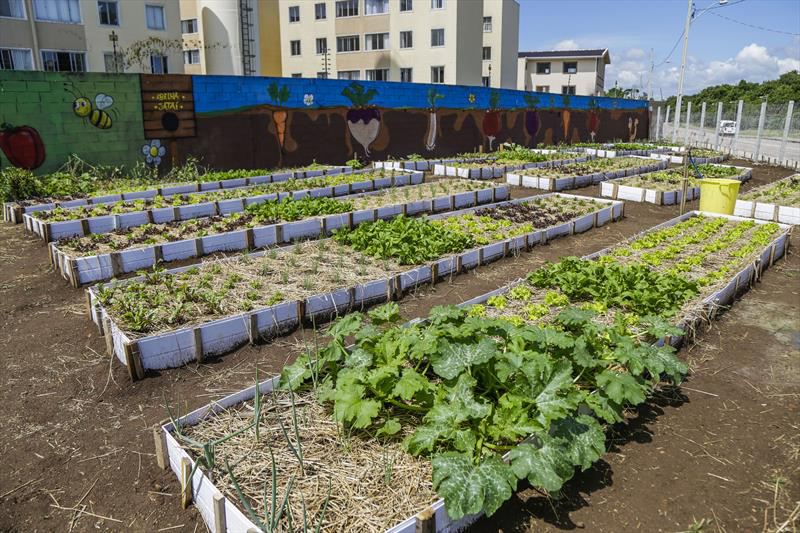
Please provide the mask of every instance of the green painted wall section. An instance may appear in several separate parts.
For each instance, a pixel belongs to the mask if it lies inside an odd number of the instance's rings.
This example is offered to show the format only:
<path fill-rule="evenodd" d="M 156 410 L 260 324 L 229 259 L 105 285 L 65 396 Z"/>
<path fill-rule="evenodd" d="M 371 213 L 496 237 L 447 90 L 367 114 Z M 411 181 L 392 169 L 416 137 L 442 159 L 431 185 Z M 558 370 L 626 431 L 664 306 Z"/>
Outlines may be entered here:
<path fill-rule="evenodd" d="M 138 161 L 143 161 L 141 150 L 145 143 L 141 107 L 140 79 L 138 75 L 93 73 L 75 74 L 0 70 L 0 122 L 17 126 L 29 125 L 38 131 L 44 143 L 46 154 L 45 162 L 36 170 L 37 174 L 51 172 L 58 169 L 73 153 L 90 163 L 131 167 Z M 113 104 L 105 110 L 112 119 L 112 126 L 105 130 L 92 125 L 88 119 L 77 116 L 73 110 L 73 102 L 76 98 L 72 93 L 88 98 L 94 106 L 96 95 L 100 93 L 113 97 Z M 0 169 L 11 165 L 0 151 Z"/>

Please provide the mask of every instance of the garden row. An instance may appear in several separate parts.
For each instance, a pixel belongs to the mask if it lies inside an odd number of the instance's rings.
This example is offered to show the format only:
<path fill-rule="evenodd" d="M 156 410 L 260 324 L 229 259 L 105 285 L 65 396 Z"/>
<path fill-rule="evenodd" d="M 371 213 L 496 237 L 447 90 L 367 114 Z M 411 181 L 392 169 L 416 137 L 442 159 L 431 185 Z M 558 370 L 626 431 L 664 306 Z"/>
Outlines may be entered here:
<path fill-rule="evenodd" d="M 207 523 L 217 531 L 276 530 L 292 523 L 315 523 L 323 531 L 450 531 L 462 529 L 481 513 L 492 514 L 515 492 L 521 479 L 553 498 L 577 470 L 590 468 L 606 451 L 605 425 L 621 421 L 625 410 L 642 403 L 662 381 L 679 383 L 688 368 L 676 356 L 674 347 L 699 321 L 710 319 L 741 290 L 746 290 L 788 247 L 790 226 L 720 215 L 707 216 L 693 211 L 583 259 L 569 258 L 544 266 L 518 281 L 456 307 L 435 307 L 427 318 L 396 327 L 397 308 L 391 304 L 340 319 L 326 332 L 331 341 L 319 349 L 310 347 L 277 377 L 256 385 L 183 416 L 170 411 L 171 420 L 155 434 L 158 463 L 180 477 L 184 505 L 193 500 Z"/>
<path fill-rule="evenodd" d="M 197 171 L 172 173 L 161 179 L 156 177 L 148 179 L 116 179 L 106 182 L 99 180 L 87 180 L 91 185 L 85 186 L 92 192 L 74 192 L 62 195 L 57 198 L 29 198 L 3 203 L 4 220 L 14 223 L 21 223 L 23 214 L 38 211 L 47 211 L 60 207 L 65 208 L 127 201 L 164 196 L 178 195 L 220 189 L 225 189 L 333 174 L 352 172 L 352 167 L 323 165 L 316 163 L 305 167 L 270 171 L 262 170 L 237 170 L 201 173 Z M 72 177 L 64 172 L 56 174 L 65 174 L 62 180 L 69 182 Z M 39 180 L 47 178 L 36 178 L 31 175 L 30 180 Z"/>
<path fill-rule="evenodd" d="M 433 165 L 433 173 L 437 175 L 450 176 L 477 179 L 489 179 L 502 177 L 507 171 L 530 168 L 551 168 L 589 160 L 592 156 L 582 156 L 574 153 L 566 152 L 523 150 L 518 149 L 501 152 L 499 156 L 487 159 L 474 161 L 461 161 L 449 163 L 442 163 Z"/>
<path fill-rule="evenodd" d="M 600 195 L 616 199 L 654 203 L 658 205 L 671 205 L 680 203 L 682 194 L 683 171 L 679 169 L 670 169 L 661 171 L 652 172 L 611 180 L 600 184 Z M 696 171 L 704 178 L 718 178 L 735 179 L 744 182 L 752 178 L 752 168 L 706 163 L 697 166 L 689 170 L 687 188 L 687 200 L 699 199 L 700 191 L 699 178 L 694 177 Z"/>
<path fill-rule="evenodd" d="M 399 215 L 413 216 L 423 213 L 444 212 L 508 199 L 509 193 L 507 186 L 488 186 L 483 182 L 463 180 L 441 180 L 434 183 L 397 187 L 337 198 L 306 196 L 296 200 L 290 197 L 249 205 L 240 213 L 131 227 L 106 233 L 63 239 L 50 244 L 50 257 L 56 269 L 74 286 L 107 279 L 153 266 L 159 263 L 205 256 L 213 253 L 246 250 L 279 245 L 297 240 L 323 237 L 342 227 L 352 228 L 363 222 L 392 218 Z"/>
<path fill-rule="evenodd" d="M 653 171 L 666 168 L 667 162 L 635 156 L 617 158 L 595 159 L 584 162 L 573 163 L 554 168 L 530 168 L 506 174 L 506 181 L 512 185 L 556 191 L 578 188 L 610 179 Z"/>
<path fill-rule="evenodd" d="M 742 196 L 736 203 L 734 213 L 735 215 L 790 224 L 800 225 L 800 174 L 795 174 L 773 183 L 755 189 Z"/>
<path fill-rule="evenodd" d="M 622 217 L 622 202 L 553 194 L 419 218 L 398 216 L 388 221 L 365 222 L 353 228 L 343 227 L 331 238 L 165 271 L 156 269 L 138 277 L 91 287 L 88 292 L 92 318 L 106 337 L 108 349 L 127 365 L 133 378 L 142 377 L 147 369 L 168 368 L 226 352 L 242 344 L 287 333 L 305 321 L 317 321 L 358 308 L 397 297 L 421 284 L 429 284 L 529 248 L 562 235 L 585 231 Z"/>
<path fill-rule="evenodd" d="M 93 206 L 82 206 L 70 208 L 59 208 L 48 211 L 35 212 L 23 215 L 24 227 L 48 242 L 64 238 L 112 231 L 149 224 L 158 224 L 195 218 L 225 215 L 244 211 L 248 206 L 272 200 L 290 197 L 297 199 L 307 196 L 318 197 L 340 196 L 397 186 L 423 183 L 422 172 L 387 171 L 381 170 L 371 172 L 342 174 L 284 181 L 260 185 L 185 195 L 163 196 L 132 201 L 123 201 Z"/>

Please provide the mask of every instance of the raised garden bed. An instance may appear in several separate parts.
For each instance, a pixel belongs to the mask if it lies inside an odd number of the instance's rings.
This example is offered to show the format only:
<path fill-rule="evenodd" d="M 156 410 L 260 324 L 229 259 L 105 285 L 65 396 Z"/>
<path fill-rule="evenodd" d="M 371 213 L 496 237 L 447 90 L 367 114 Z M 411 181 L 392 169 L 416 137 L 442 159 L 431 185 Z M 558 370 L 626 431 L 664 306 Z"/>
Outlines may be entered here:
<path fill-rule="evenodd" d="M 353 172 L 350 166 L 331 166 L 313 165 L 305 168 L 280 170 L 269 173 L 252 171 L 252 175 L 224 179 L 225 172 L 216 172 L 198 176 L 198 181 L 190 183 L 167 183 L 157 187 L 150 186 L 138 187 L 123 191 L 102 191 L 89 196 L 49 201 L 38 201 L 4 202 L 3 207 L 4 220 L 13 223 L 22 223 L 24 214 L 39 211 L 47 211 L 59 208 L 69 208 L 90 205 L 104 204 L 153 198 L 157 196 L 167 196 L 188 194 L 207 191 L 244 187 L 324 175 L 332 175 Z M 234 174 L 248 174 L 250 171 L 233 171 Z"/>
<path fill-rule="evenodd" d="M 487 211 L 490 206 L 414 219 L 403 217 L 359 225 L 356 229 L 337 233 L 334 238 L 251 254 L 247 256 L 206 262 L 201 265 L 148 273 L 138 277 L 91 287 L 88 291 L 91 317 L 106 337 L 108 349 L 126 366 L 134 379 L 142 377 L 146 369 L 170 368 L 226 352 L 242 344 L 280 335 L 296 328 L 303 320 L 319 320 L 399 296 L 418 285 L 432 283 L 561 236 L 587 230 L 622 217 L 622 202 L 561 195 L 546 195 L 496 204 L 529 204 L 539 209 L 520 222 L 517 212 Z M 572 213 L 572 219 L 560 223 L 558 213 Z"/>
<path fill-rule="evenodd" d="M 402 170 L 432 171 L 435 165 L 440 164 L 444 164 L 465 161 L 465 159 L 450 158 L 442 159 L 415 159 L 399 160 L 395 161 L 391 160 L 374 162 L 374 167 L 387 169 Z"/>
<path fill-rule="evenodd" d="M 723 153 L 711 150 L 693 149 L 692 152 L 692 159 L 695 164 L 720 163 L 728 159 L 728 155 Z M 673 164 L 683 164 L 685 155 L 676 155 L 674 151 L 670 150 L 671 153 L 659 153 L 653 150 L 649 155 L 649 157 L 666 161 Z"/>
<path fill-rule="evenodd" d="M 243 212 L 223 217 L 212 217 L 155 225 L 147 225 L 104 234 L 73 238 L 51 243 L 50 257 L 56 269 L 74 286 L 100 281 L 153 266 L 158 263 L 199 257 L 222 251 L 226 252 L 268 247 L 303 239 L 314 239 L 331 234 L 336 229 L 401 215 L 413 216 L 418 214 L 444 212 L 503 200 L 509 197 L 507 186 L 488 187 L 482 182 L 459 180 L 443 180 L 439 182 L 371 192 L 337 199 L 308 197 L 295 201 L 289 198 L 250 206 Z"/>
<path fill-rule="evenodd" d="M 598 159 L 565 165 L 552 170 L 533 168 L 506 174 L 506 182 L 513 185 L 556 191 L 578 188 L 611 179 L 663 169 L 667 166 L 666 162 L 641 157 L 631 156 L 630 157 Z"/>
<path fill-rule="evenodd" d="M 460 177 L 474 179 L 488 179 L 502 177 L 507 171 L 531 168 L 550 168 L 588 160 L 592 157 L 584 156 L 569 157 L 566 153 L 553 151 L 548 153 L 540 152 L 540 161 L 499 163 L 491 160 L 472 162 L 461 162 L 450 164 L 435 164 L 432 172 L 437 175 Z"/>
<path fill-rule="evenodd" d="M 800 174 L 796 174 L 775 182 L 750 191 L 737 200 L 734 211 L 734 215 L 796 225 L 800 225 Z"/>
<path fill-rule="evenodd" d="M 422 172 L 388 171 L 381 170 L 367 173 L 353 173 L 325 176 L 187 195 L 178 195 L 133 201 L 38 212 L 23 215 L 25 227 L 47 242 L 64 238 L 102 233 L 149 224 L 158 224 L 195 218 L 225 215 L 244 211 L 246 207 L 274 199 L 312 197 L 333 197 L 397 186 L 419 184 L 423 182 Z"/>
<path fill-rule="evenodd" d="M 648 143 L 581 143 L 576 146 L 586 153 L 598 157 L 610 158 L 628 156 L 648 156 L 654 152 L 659 152 L 669 150 L 666 148 L 652 145 Z"/>
<path fill-rule="evenodd" d="M 161 426 L 154 433 L 159 466 L 171 469 L 181 481 L 183 505 L 194 502 L 207 524 L 218 532 L 258 529 L 260 523 L 286 524 L 289 508 L 296 524 L 303 517 L 323 531 L 460 531 L 484 512 L 493 513 L 525 478 L 538 490 L 555 494 L 578 468 L 587 469 L 606 452 L 603 424 L 622 421 L 624 409 L 640 404 L 662 380 L 678 383 L 688 368 L 676 358 L 673 348 L 698 320 L 713 319 L 719 309 L 752 284 L 788 247 L 789 227 L 723 216 L 707 217 L 693 211 L 581 260 L 573 258 L 532 271 L 529 277 L 455 307 L 435 308 L 427 319 L 387 329 L 379 324 L 391 318 L 391 310 L 376 310 L 371 325 L 352 315 L 329 330 L 330 344 L 316 352 L 303 354 L 277 377 L 229 396 Z M 677 245 L 680 253 L 654 266 L 653 252 L 672 252 Z M 685 266 L 699 248 L 705 266 Z M 728 266 L 721 276 L 707 276 L 707 267 Z M 356 345 L 345 349 L 344 339 L 354 337 Z M 431 488 L 445 498 L 432 501 Z"/>
<path fill-rule="evenodd" d="M 601 196 L 624 200 L 653 203 L 657 205 L 673 205 L 681 202 L 683 173 L 681 169 L 669 169 L 611 180 L 600 183 L 600 192 Z M 703 176 L 720 178 L 737 179 L 743 182 L 749 180 L 752 176 L 752 168 L 707 163 L 697 166 Z M 700 191 L 698 179 L 694 177 L 692 169 L 688 178 L 687 200 L 699 199 Z"/>

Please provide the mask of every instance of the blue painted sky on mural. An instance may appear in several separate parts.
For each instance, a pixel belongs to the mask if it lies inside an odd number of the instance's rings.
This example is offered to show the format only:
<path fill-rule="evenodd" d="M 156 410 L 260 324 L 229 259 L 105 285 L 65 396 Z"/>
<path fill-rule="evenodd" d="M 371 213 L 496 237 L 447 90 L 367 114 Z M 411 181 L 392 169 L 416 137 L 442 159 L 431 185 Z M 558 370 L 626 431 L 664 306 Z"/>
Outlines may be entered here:
<path fill-rule="evenodd" d="M 682 40 L 676 46 L 669 62 L 662 64 L 682 34 L 687 10 L 687 0 L 520 0 L 520 51 L 573 48 L 610 48 L 611 59 L 606 78 L 606 89 L 614 86 L 647 88 L 650 63 L 650 48 L 654 49 L 655 64 L 662 63 L 654 72 L 653 91 L 656 97 L 676 93 L 681 54 Z M 747 26 L 742 23 L 800 35 L 800 0 L 728 0 L 728 6 L 708 11 L 693 22 L 690 32 L 686 86 L 689 93 L 720 83 L 736 83 L 741 79 L 756 81 L 777 78 L 781 73 L 800 68 L 800 37 L 767 31 Z M 719 4 L 714 0 L 695 0 L 697 12 Z"/>
<path fill-rule="evenodd" d="M 286 86 L 289 90 L 288 100 L 282 104 L 286 107 L 302 108 L 333 107 L 355 107 L 349 98 L 343 96 L 342 91 L 353 83 L 346 80 L 320 80 L 313 78 L 285 78 L 218 76 L 193 76 L 193 87 L 196 113 L 227 111 L 252 106 L 275 103 L 269 93 L 269 85 L 276 82 L 279 88 Z M 472 87 L 451 85 L 412 84 L 393 82 L 375 82 L 359 81 L 366 91 L 374 88 L 377 92 L 367 105 L 385 108 L 429 108 L 429 89 L 444 97 L 437 101 L 437 107 L 487 109 L 491 107 L 490 100 L 493 90 L 482 87 Z M 496 91 L 498 95 L 497 109 L 527 108 L 526 94 L 538 97 L 537 107 L 548 107 L 578 109 L 587 109 L 592 104 L 604 109 L 634 109 L 646 107 L 646 101 L 609 98 L 592 98 L 584 96 L 570 96 L 567 107 L 561 94 L 537 93 L 501 89 Z"/>

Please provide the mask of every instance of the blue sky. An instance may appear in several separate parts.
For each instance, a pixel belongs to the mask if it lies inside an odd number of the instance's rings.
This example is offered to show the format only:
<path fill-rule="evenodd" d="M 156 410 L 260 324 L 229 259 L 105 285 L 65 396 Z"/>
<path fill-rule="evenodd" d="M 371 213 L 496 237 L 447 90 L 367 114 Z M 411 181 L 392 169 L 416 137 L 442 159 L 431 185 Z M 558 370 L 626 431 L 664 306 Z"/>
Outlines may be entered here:
<path fill-rule="evenodd" d="M 605 82 L 606 90 L 616 83 L 625 88 L 643 85 L 646 90 L 652 49 L 656 67 L 653 77 L 653 95 L 666 97 L 676 92 L 682 45 L 681 39 L 667 64 L 663 62 L 682 33 L 687 9 L 687 0 L 520 0 L 520 51 L 571 48 L 609 48 L 612 55 Z M 710 85 L 777 78 L 783 72 L 800 68 L 800 37 L 760 30 L 727 20 L 722 16 L 748 24 L 800 35 L 800 0 L 728 0 L 728 6 L 708 11 L 695 19 L 690 30 L 686 80 L 686 92 L 690 94 Z M 719 5 L 715 0 L 695 0 L 697 13 L 707 7 Z"/>

